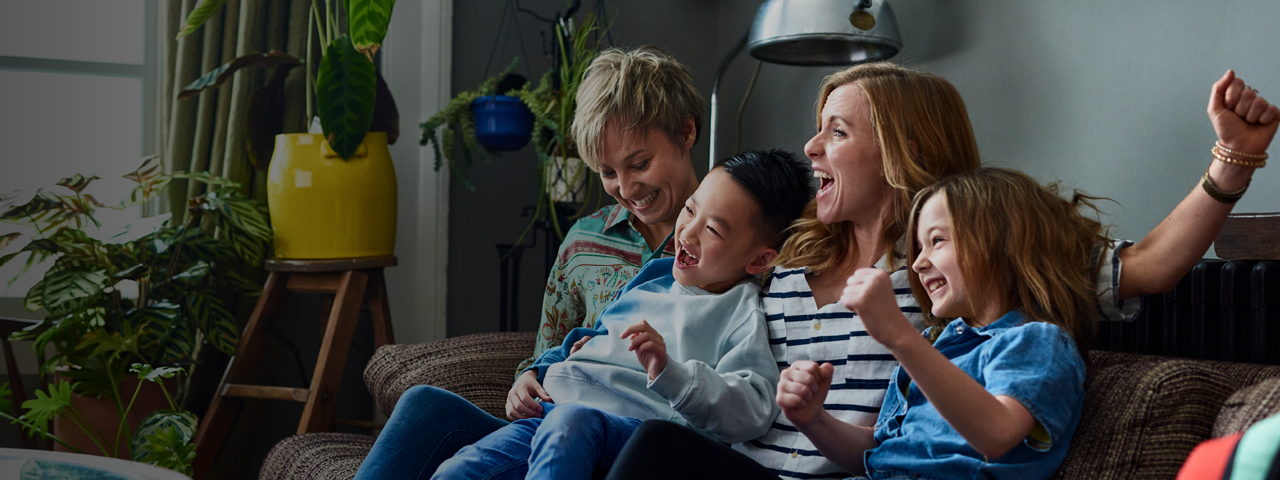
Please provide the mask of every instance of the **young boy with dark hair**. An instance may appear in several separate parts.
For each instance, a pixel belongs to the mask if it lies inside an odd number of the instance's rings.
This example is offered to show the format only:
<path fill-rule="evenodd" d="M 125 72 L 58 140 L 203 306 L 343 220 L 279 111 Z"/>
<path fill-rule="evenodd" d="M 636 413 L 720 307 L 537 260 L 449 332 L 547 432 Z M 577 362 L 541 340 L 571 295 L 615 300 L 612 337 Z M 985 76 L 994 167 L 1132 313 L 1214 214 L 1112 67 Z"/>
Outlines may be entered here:
<path fill-rule="evenodd" d="M 763 273 L 776 255 L 790 223 L 799 217 L 813 194 L 810 167 L 787 152 L 750 151 L 720 162 L 687 201 L 674 229 L 677 256 L 648 262 L 601 315 L 594 329 L 580 328 L 572 330 L 561 347 L 546 351 L 513 385 L 508 407 L 522 418 L 464 448 L 440 466 L 433 478 L 590 478 L 595 467 L 608 468 L 642 420 L 661 419 L 688 425 L 731 444 L 763 436 L 778 412 L 774 396 L 779 373 L 770 348 L 756 275 Z"/>

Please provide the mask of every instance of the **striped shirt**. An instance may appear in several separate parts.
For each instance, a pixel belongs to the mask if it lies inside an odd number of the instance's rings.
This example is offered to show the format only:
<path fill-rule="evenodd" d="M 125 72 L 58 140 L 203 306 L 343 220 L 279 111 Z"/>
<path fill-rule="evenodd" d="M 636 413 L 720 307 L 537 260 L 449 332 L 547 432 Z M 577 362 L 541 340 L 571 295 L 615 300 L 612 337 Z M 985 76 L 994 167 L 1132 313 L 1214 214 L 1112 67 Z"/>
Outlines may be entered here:
<path fill-rule="evenodd" d="M 535 359 L 548 349 L 560 346 L 568 332 L 577 327 L 593 327 L 601 311 L 616 298 L 617 294 L 650 259 L 674 255 L 674 243 L 667 239 L 659 252 L 651 252 L 642 234 L 633 227 L 631 212 L 618 205 L 609 205 L 575 222 L 564 238 L 547 281 L 533 356 L 523 362 L 513 373 L 517 376 L 533 363 Z"/>
<path fill-rule="evenodd" d="M 888 350 L 869 336 L 857 315 L 836 302 L 818 307 L 806 279 L 807 268 L 785 269 L 774 269 L 762 295 L 772 350 L 780 371 L 796 361 L 807 360 L 834 365 L 833 381 L 823 407 L 834 417 L 850 424 L 868 426 L 875 424 L 889 381 L 897 362 Z M 849 474 L 823 456 L 806 436 L 799 432 L 783 415 L 779 415 L 765 437 L 732 446 L 783 478 L 807 479 L 846 478 Z M 1100 316 L 1110 320 L 1131 320 L 1140 309 L 1140 300 L 1119 301 L 1116 297 L 1120 270 L 1119 248 L 1130 246 L 1133 242 L 1118 241 L 1114 244 L 1100 246 L 1097 255 L 1104 260 L 1098 275 Z M 895 253 L 897 268 L 890 271 L 883 256 L 874 266 L 889 272 L 896 300 L 903 314 L 920 331 L 925 327 L 921 308 L 912 294 L 909 283 L 904 241 L 899 240 Z"/>

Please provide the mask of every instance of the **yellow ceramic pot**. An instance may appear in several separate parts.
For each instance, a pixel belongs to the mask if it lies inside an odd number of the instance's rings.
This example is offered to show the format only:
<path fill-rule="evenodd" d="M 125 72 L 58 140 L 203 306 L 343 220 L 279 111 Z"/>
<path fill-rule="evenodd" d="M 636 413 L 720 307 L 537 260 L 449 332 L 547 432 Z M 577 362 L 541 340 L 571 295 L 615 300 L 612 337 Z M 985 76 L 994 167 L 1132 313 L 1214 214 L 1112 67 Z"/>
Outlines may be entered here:
<path fill-rule="evenodd" d="M 275 257 L 294 259 L 327 259 L 394 255 L 398 187 L 384 132 L 370 132 L 351 159 L 342 160 L 320 134 L 283 134 L 277 136 L 268 176 L 268 202 L 274 233 Z"/>

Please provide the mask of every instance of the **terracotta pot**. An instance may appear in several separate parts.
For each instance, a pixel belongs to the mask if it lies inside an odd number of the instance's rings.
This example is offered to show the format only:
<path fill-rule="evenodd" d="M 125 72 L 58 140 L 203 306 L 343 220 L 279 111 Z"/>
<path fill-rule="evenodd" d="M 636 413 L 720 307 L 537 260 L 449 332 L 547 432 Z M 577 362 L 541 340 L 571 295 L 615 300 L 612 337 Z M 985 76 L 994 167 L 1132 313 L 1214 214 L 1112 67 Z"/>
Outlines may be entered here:
<path fill-rule="evenodd" d="M 120 421 L 114 402 L 110 397 L 94 398 L 71 393 L 71 405 L 96 428 L 109 441 L 104 445 L 109 451 L 115 447 Z M 155 410 L 169 410 L 170 406 L 159 386 L 152 382 L 145 382 L 127 419 L 130 431 L 133 431 L 144 418 Z M 54 434 L 66 442 L 79 448 L 86 454 L 104 456 L 98 446 L 82 428 L 69 418 L 59 416 L 54 420 Z M 130 374 L 121 382 L 120 391 L 122 405 L 127 407 L 139 381 L 135 374 Z M 128 445 L 131 439 L 121 434 L 117 458 L 129 459 Z M 175 391 L 176 379 L 166 379 L 164 384 L 171 394 Z M 55 451 L 68 452 L 73 451 L 54 441 Z M 56 381 L 75 382 L 59 374 L 55 373 Z"/>
<path fill-rule="evenodd" d="M 278 134 L 267 178 L 268 202 L 274 234 L 274 252 L 276 257 L 294 259 L 320 259 L 386 256 L 394 254 L 397 205 L 397 188 L 395 172 L 384 132 L 370 132 L 351 158 L 343 161 L 320 134 Z"/>

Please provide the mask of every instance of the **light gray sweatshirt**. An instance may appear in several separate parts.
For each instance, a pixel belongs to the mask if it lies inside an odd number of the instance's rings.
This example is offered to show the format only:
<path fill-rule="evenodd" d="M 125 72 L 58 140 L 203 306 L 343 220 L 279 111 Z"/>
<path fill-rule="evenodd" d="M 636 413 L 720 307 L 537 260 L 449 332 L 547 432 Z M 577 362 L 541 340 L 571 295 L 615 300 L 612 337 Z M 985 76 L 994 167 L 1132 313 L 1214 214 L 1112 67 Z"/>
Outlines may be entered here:
<path fill-rule="evenodd" d="M 779 372 L 770 348 L 758 282 L 748 277 L 721 295 L 675 282 L 671 272 L 673 259 L 665 258 L 649 262 L 602 313 L 595 329 L 579 328 L 570 333 L 562 346 L 545 352 L 531 368 L 538 371 L 539 381 L 557 403 L 576 402 L 632 418 L 667 420 L 696 428 L 733 444 L 761 437 L 767 432 L 779 410 L 774 399 Z M 665 368 L 652 382 L 633 351 L 627 351 L 631 340 L 619 338 L 620 332 L 644 319 L 663 337 L 669 359 Z M 567 355 L 574 342 L 585 336 L 593 338 L 574 355 Z"/>

